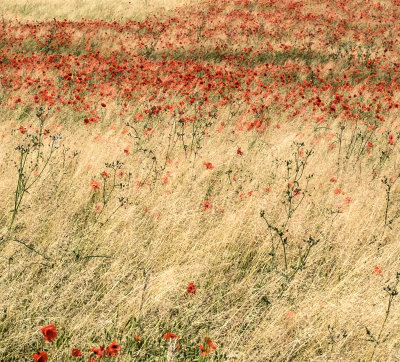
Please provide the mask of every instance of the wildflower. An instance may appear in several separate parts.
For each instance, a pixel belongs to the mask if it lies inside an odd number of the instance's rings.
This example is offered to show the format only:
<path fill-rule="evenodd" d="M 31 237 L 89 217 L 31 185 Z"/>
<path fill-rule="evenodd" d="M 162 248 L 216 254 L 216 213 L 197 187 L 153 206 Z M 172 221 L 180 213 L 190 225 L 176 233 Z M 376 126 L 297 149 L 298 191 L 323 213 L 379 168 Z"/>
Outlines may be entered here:
<path fill-rule="evenodd" d="M 265 190 L 266 193 L 270 193 L 271 192 L 271 188 L 270 187 L 266 187 Z"/>
<path fill-rule="evenodd" d="M 188 284 L 187 289 L 187 293 L 194 294 L 196 293 L 196 288 L 193 282 L 192 282 Z"/>
<path fill-rule="evenodd" d="M 135 333 L 135 337 L 134 337 L 137 342 L 140 342 L 141 340 L 141 339 L 140 335 L 136 334 Z"/>
<path fill-rule="evenodd" d="M 382 275 L 382 271 L 378 266 L 374 266 L 373 271 L 374 274 L 378 275 Z"/>
<path fill-rule="evenodd" d="M 71 353 L 73 357 L 78 357 L 82 356 L 82 352 L 78 349 L 72 349 L 72 352 Z"/>
<path fill-rule="evenodd" d="M 285 313 L 285 317 L 289 319 L 290 319 L 294 317 L 294 313 L 291 311 L 289 311 Z"/>
<path fill-rule="evenodd" d="M 22 125 L 19 127 L 19 132 L 20 130 L 21 134 L 25 134 L 26 132 L 26 127 L 25 129 Z"/>
<path fill-rule="evenodd" d="M 101 211 L 102 207 L 102 205 L 100 204 L 96 204 L 94 207 L 96 211 L 99 211 L 97 212 Z"/>
<path fill-rule="evenodd" d="M 99 348 L 95 348 L 89 349 L 89 352 L 93 352 L 96 357 L 101 358 L 104 356 L 105 350 L 104 352 L 104 348 L 103 346 L 99 346 Z"/>
<path fill-rule="evenodd" d="M 40 351 L 39 353 L 35 353 L 33 356 L 33 358 L 34 358 L 36 362 L 47 362 L 48 358 L 48 355 L 46 351 Z"/>
<path fill-rule="evenodd" d="M 205 211 L 212 208 L 212 204 L 208 201 L 204 201 L 202 205 L 202 209 Z"/>
<path fill-rule="evenodd" d="M 330 182 L 335 183 L 337 182 L 337 178 L 335 177 L 331 177 Z"/>
<path fill-rule="evenodd" d="M 350 204 L 353 200 L 349 195 L 347 198 L 346 196 L 345 203 L 346 204 Z"/>
<path fill-rule="evenodd" d="M 334 191 L 334 195 L 335 193 L 337 195 L 342 193 L 342 190 L 338 188 L 337 187 Z"/>
<path fill-rule="evenodd" d="M 241 156 L 243 155 L 243 150 L 242 152 L 241 147 L 238 147 L 236 153 Z"/>
<path fill-rule="evenodd" d="M 114 341 L 108 346 L 105 352 L 107 356 L 118 356 L 118 354 L 121 348 L 116 342 L 117 341 Z"/>
<path fill-rule="evenodd" d="M 48 342 L 52 342 L 56 337 L 57 335 L 57 331 L 54 325 L 52 324 L 50 324 L 46 326 L 41 328 L 44 338 L 44 341 Z"/>
<path fill-rule="evenodd" d="M 208 356 L 212 351 L 216 349 L 216 347 L 213 343 L 209 337 L 205 337 L 205 341 L 208 345 L 208 347 L 206 347 L 201 344 L 199 346 L 201 351 L 202 351 L 201 355 L 204 356 Z"/>
<path fill-rule="evenodd" d="M 393 135 L 389 135 L 388 144 L 393 145 L 395 144 L 394 136 Z"/>
<path fill-rule="evenodd" d="M 209 170 L 214 169 L 214 165 L 210 162 L 204 162 L 204 164 L 206 168 L 207 169 Z"/>
<path fill-rule="evenodd" d="M 102 102 L 101 105 L 102 107 L 106 107 L 106 104 Z"/>
<path fill-rule="evenodd" d="M 102 177 L 105 179 L 109 177 L 109 174 L 105 171 L 104 171 L 100 174 L 101 176 Z"/>
<path fill-rule="evenodd" d="M 179 336 L 176 335 L 170 332 L 169 332 L 165 334 L 164 334 L 163 338 L 166 340 L 179 339 Z"/>
<path fill-rule="evenodd" d="M 131 154 L 130 153 L 129 147 L 127 147 L 124 149 L 124 153 L 127 155 Z"/>
<path fill-rule="evenodd" d="M 100 183 L 98 181 L 94 180 L 93 179 L 90 183 L 90 187 L 95 191 L 99 189 L 100 187 Z"/>

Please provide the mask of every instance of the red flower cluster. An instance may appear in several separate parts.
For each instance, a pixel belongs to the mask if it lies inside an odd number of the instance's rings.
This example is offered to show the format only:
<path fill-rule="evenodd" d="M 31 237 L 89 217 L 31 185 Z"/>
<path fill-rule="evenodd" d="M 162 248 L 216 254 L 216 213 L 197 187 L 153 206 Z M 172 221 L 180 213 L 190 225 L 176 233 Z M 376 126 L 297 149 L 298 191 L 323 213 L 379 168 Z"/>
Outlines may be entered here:
<path fill-rule="evenodd" d="M 196 292 L 196 288 L 193 282 L 190 282 L 188 286 L 187 287 L 187 293 L 191 294 L 195 294 Z"/>
<path fill-rule="evenodd" d="M 165 336 L 163 338 L 166 340 L 179 339 L 179 336 L 176 335 L 170 332 L 167 333 L 163 335 Z"/>
<path fill-rule="evenodd" d="M 208 356 L 211 352 L 217 348 L 209 337 L 206 337 L 204 338 L 205 342 L 208 346 L 203 346 L 201 343 L 199 346 L 201 351 L 202 351 L 201 355 L 204 356 Z"/>
<path fill-rule="evenodd" d="M 90 183 L 90 187 L 95 191 L 99 189 L 100 187 L 100 182 L 96 181 L 97 180 L 92 180 Z"/>

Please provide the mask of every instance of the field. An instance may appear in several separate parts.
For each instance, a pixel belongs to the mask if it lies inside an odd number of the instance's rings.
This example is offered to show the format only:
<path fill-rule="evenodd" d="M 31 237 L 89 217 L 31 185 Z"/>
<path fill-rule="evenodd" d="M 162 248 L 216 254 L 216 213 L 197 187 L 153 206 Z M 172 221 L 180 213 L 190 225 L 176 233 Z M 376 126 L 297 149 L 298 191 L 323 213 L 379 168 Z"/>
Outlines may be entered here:
<path fill-rule="evenodd" d="M 400 0 L 332 0 L 217 0 L 186 3 L 182 0 L 110 1 L 13 0 L 0 2 L 0 284 L 0 361 L 67 361 L 71 360 L 168 361 L 400 361 L 400 241 L 400 106 Z"/>

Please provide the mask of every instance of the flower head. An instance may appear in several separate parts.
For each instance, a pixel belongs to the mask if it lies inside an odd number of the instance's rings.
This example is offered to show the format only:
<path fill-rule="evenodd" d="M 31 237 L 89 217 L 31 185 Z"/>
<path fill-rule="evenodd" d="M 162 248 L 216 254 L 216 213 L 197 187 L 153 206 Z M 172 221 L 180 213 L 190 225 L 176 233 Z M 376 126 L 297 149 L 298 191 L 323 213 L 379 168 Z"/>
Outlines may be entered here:
<path fill-rule="evenodd" d="M 190 282 L 187 287 L 187 293 L 194 294 L 196 293 L 196 288 L 193 282 Z"/>
<path fill-rule="evenodd" d="M 102 357 L 103 359 L 104 353 L 105 353 L 104 348 L 103 346 L 99 346 L 99 348 L 95 348 L 89 349 L 89 352 L 93 352 L 95 356 L 101 359 Z"/>
<path fill-rule="evenodd" d="M 208 356 L 211 352 L 217 348 L 209 337 L 205 337 L 204 339 L 208 346 L 209 347 L 205 346 L 204 347 L 201 343 L 199 346 L 200 350 L 202 351 L 201 355 L 204 356 Z"/>
<path fill-rule="evenodd" d="M 36 362 L 47 362 L 48 358 L 48 355 L 46 351 L 40 351 L 39 353 L 35 353 L 33 356 L 33 358 L 34 358 Z"/>
<path fill-rule="evenodd" d="M 96 181 L 97 180 L 92 180 L 90 183 L 90 187 L 95 191 L 99 189 L 100 187 L 100 182 Z"/>
<path fill-rule="evenodd" d="M 72 349 L 72 352 L 71 353 L 73 357 L 78 357 L 82 356 L 82 352 L 78 349 Z"/>
<path fill-rule="evenodd" d="M 114 341 L 108 346 L 105 352 L 107 356 L 118 356 L 118 354 L 121 348 L 116 342 L 117 341 Z"/>
<path fill-rule="evenodd" d="M 202 209 L 205 211 L 212 208 L 212 204 L 208 201 L 204 201 L 202 205 Z"/>
<path fill-rule="evenodd" d="M 163 338 L 166 340 L 179 339 L 179 336 L 176 335 L 170 332 L 167 333 L 163 335 L 165 336 Z"/>
<path fill-rule="evenodd" d="M 43 332 L 44 340 L 47 342 L 51 342 L 55 339 L 57 335 L 57 331 L 54 325 L 52 324 L 50 324 L 41 328 L 42 334 Z"/>

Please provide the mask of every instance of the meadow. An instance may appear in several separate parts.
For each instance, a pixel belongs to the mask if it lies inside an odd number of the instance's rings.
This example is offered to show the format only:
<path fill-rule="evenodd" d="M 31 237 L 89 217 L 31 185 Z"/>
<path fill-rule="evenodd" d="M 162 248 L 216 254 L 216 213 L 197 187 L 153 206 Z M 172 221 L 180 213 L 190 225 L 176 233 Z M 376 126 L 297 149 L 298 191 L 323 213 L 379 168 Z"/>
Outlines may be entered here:
<path fill-rule="evenodd" d="M 398 361 L 400 357 L 400 299 L 398 295 L 400 276 L 400 152 L 400 0 L 339 0 L 221 0 L 194 2 L 179 0 L 110 1 L 13 0 L 0 2 L 0 287 L 0 361 L 81 361 Z"/>

